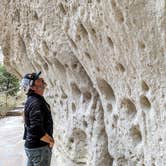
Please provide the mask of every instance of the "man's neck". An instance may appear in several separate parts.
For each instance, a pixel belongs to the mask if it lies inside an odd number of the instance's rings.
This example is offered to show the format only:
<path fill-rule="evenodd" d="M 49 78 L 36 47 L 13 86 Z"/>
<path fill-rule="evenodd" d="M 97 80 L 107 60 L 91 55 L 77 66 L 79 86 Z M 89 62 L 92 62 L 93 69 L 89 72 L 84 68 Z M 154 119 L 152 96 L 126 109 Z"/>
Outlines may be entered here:
<path fill-rule="evenodd" d="M 43 93 L 37 92 L 33 92 L 36 93 L 38 95 L 43 96 Z"/>

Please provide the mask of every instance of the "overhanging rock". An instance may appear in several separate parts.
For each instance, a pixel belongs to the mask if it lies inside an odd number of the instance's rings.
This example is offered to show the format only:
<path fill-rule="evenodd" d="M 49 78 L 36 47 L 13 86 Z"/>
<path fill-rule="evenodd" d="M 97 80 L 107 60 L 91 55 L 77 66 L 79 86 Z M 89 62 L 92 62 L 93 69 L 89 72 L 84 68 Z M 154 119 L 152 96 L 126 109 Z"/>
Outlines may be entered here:
<path fill-rule="evenodd" d="M 31 0 L 1 0 L 0 5 L 0 44 L 2 47 L 4 55 L 4 63 L 8 66 L 9 70 L 19 76 L 21 76 L 28 72 L 37 71 L 41 70 L 48 83 L 47 98 L 51 105 L 54 122 L 54 134 L 56 142 L 56 162 L 61 166 L 77 165 L 98 166 L 118 166 L 122 165 L 126 166 L 145 165 L 166 165 L 165 146 L 166 142 L 165 137 L 166 115 L 165 111 L 166 107 L 166 63 L 165 20 L 166 16 L 165 11 L 165 1 L 146 0 L 126 0 L 122 1 L 116 0 L 93 1 L 89 0 L 65 0 L 43 0 L 39 1 Z"/>

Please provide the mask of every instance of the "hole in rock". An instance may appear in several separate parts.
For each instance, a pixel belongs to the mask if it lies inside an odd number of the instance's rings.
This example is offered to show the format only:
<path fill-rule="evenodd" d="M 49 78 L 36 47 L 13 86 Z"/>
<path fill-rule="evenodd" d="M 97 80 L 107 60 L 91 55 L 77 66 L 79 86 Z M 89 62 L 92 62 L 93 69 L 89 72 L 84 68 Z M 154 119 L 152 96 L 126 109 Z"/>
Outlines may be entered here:
<path fill-rule="evenodd" d="M 68 64 L 65 64 L 65 67 L 68 68 L 69 67 Z"/>
<path fill-rule="evenodd" d="M 46 24 L 44 23 L 43 27 L 43 31 L 46 31 Z"/>
<path fill-rule="evenodd" d="M 134 144 L 137 144 L 141 142 L 142 140 L 142 135 L 140 131 L 140 129 L 138 125 L 133 126 L 130 130 L 130 133 L 133 140 Z"/>
<path fill-rule="evenodd" d="M 15 20 L 13 21 L 16 21 L 20 23 L 20 12 L 17 8 L 13 13 L 14 15 L 13 19 Z"/>
<path fill-rule="evenodd" d="M 56 67 L 61 73 L 65 73 L 66 71 L 65 67 L 58 59 L 54 58 L 54 61 L 51 63 L 54 63 Z"/>
<path fill-rule="evenodd" d="M 146 110 L 149 110 L 151 108 L 151 104 L 146 96 L 141 96 L 140 99 L 140 103 L 142 108 Z"/>
<path fill-rule="evenodd" d="M 48 55 L 49 49 L 47 44 L 46 41 L 43 41 L 42 44 L 43 50 L 46 56 Z"/>
<path fill-rule="evenodd" d="M 100 68 L 98 67 L 96 67 L 96 69 L 99 73 L 100 72 Z"/>
<path fill-rule="evenodd" d="M 60 3 L 59 6 L 61 12 L 65 15 L 66 15 L 66 11 L 62 3 Z"/>
<path fill-rule="evenodd" d="M 75 96 L 80 96 L 81 94 L 81 92 L 76 83 L 72 83 L 70 84 L 72 91 L 73 98 Z"/>
<path fill-rule="evenodd" d="M 94 28 L 92 28 L 92 31 L 95 36 L 96 32 Z"/>
<path fill-rule="evenodd" d="M 107 104 L 106 108 L 108 112 L 112 112 L 113 109 L 112 104 Z"/>
<path fill-rule="evenodd" d="M 74 138 L 72 137 L 69 138 L 69 143 L 74 143 Z"/>
<path fill-rule="evenodd" d="M 86 127 L 88 126 L 88 123 L 84 120 L 83 122 L 83 126 Z"/>
<path fill-rule="evenodd" d="M 124 17 L 122 12 L 119 8 L 115 8 L 114 10 L 115 14 L 115 19 L 118 21 L 116 22 L 123 23 L 124 21 Z"/>
<path fill-rule="evenodd" d="M 68 97 L 64 90 L 62 86 L 60 86 L 61 92 L 62 93 L 61 97 L 62 99 L 66 99 Z"/>
<path fill-rule="evenodd" d="M 90 60 L 91 60 L 91 57 L 89 53 L 87 52 L 85 52 L 86 57 Z"/>
<path fill-rule="evenodd" d="M 92 96 L 90 92 L 87 92 L 83 93 L 83 98 L 86 100 L 91 100 L 91 99 Z"/>
<path fill-rule="evenodd" d="M 75 161 L 75 163 L 83 163 L 87 161 L 88 154 L 87 141 L 87 137 L 86 133 L 82 130 L 78 128 L 75 128 L 74 127 L 73 132 L 71 136 L 72 137 L 74 138 L 74 142 L 71 145 L 72 151 L 70 151 L 68 152 L 70 156 L 71 159 Z"/>
<path fill-rule="evenodd" d="M 83 36 L 87 36 L 88 34 L 88 32 L 82 23 L 80 23 L 80 32 Z"/>
<path fill-rule="evenodd" d="M 116 8 L 114 7 L 116 7 L 116 3 L 115 0 L 111 0 L 111 3 L 112 7 Z"/>
<path fill-rule="evenodd" d="M 103 96 L 104 96 L 106 100 L 111 100 L 113 103 L 115 101 L 115 97 L 114 92 L 111 86 L 103 79 L 98 78 L 97 80 L 97 84 L 100 91 Z"/>
<path fill-rule="evenodd" d="M 35 20 L 38 20 L 38 15 L 36 11 L 35 11 L 33 16 Z"/>
<path fill-rule="evenodd" d="M 138 42 L 139 48 L 144 49 L 145 49 L 146 46 L 145 45 L 143 42 L 139 42 L 139 44 Z"/>
<path fill-rule="evenodd" d="M 116 68 L 117 71 L 124 72 L 125 70 L 124 66 L 122 64 L 118 63 L 115 68 Z"/>
<path fill-rule="evenodd" d="M 115 0 L 112 0 L 111 2 L 112 8 L 115 18 L 115 20 L 119 23 L 123 23 L 124 22 L 124 18 L 123 14 L 121 10 L 116 4 Z"/>
<path fill-rule="evenodd" d="M 158 138 L 160 139 L 157 141 L 162 142 L 163 141 L 162 138 Z"/>
<path fill-rule="evenodd" d="M 63 93 L 61 96 L 62 99 L 67 99 L 68 98 L 67 94 Z"/>
<path fill-rule="evenodd" d="M 90 119 L 92 122 L 96 121 L 96 119 L 94 115 L 92 115 L 91 117 L 90 115 Z"/>
<path fill-rule="evenodd" d="M 114 158 L 108 153 L 107 157 L 108 156 L 107 158 L 106 156 L 107 160 L 106 160 L 108 164 L 105 165 L 112 166 L 113 166 Z"/>
<path fill-rule="evenodd" d="M 76 44 L 73 40 L 74 39 L 72 39 L 68 36 L 69 41 L 71 45 L 74 49 L 77 49 L 77 45 Z"/>
<path fill-rule="evenodd" d="M 60 99 L 60 105 L 63 106 L 63 103 Z"/>
<path fill-rule="evenodd" d="M 145 81 L 142 81 L 141 85 L 143 90 L 146 91 L 150 90 L 149 89 L 149 86 L 147 85 Z"/>
<path fill-rule="evenodd" d="M 76 69 L 78 65 L 79 64 L 75 63 L 71 65 L 72 69 Z"/>
<path fill-rule="evenodd" d="M 78 34 L 77 33 L 76 38 L 79 42 L 81 40 L 81 36 Z"/>
<path fill-rule="evenodd" d="M 22 37 L 20 35 L 19 37 L 19 46 L 23 54 L 27 54 L 26 44 L 25 43 Z"/>
<path fill-rule="evenodd" d="M 72 104 L 72 111 L 75 112 L 76 110 L 76 106 L 73 102 Z"/>
<path fill-rule="evenodd" d="M 112 128 L 115 128 L 115 126 L 116 125 L 112 124 Z"/>
<path fill-rule="evenodd" d="M 113 115 L 113 120 L 115 123 L 116 125 L 118 120 L 118 115 Z"/>
<path fill-rule="evenodd" d="M 137 112 L 135 105 L 130 99 L 126 98 L 124 98 L 121 103 L 121 107 L 124 108 L 127 113 L 134 116 Z"/>
<path fill-rule="evenodd" d="M 111 38 L 112 37 L 107 37 L 108 44 L 112 47 L 114 46 L 113 42 Z"/>
<path fill-rule="evenodd" d="M 52 62 L 46 57 L 44 57 L 49 66 L 53 65 L 52 64 Z"/>
<path fill-rule="evenodd" d="M 48 71 L 48 67 L 49 68 L 47 63 L 44 63 L 43 66 L 44 69 Z"/>
<path fill-rule="evenodd" d="M 93 27 L 90 32 L 91 32 L 92 36 L 95 36 L 93 37 L 97 38 L 95 29 Z"/>
<path fill-rule="evenodd" d="M 116 128 L 117 127 L 118 115 L 113 115 L 112 120 L 112 128 Z"/>
<path fill-rule="evenodd" d="M 57 57 L 55 56 L 57 56 L 57 52 L 53 52 L 53 56 Z"/>
<path fill-rule="evenodd" d="M 92 101 L 92 104 L 91 109 L 95 110 L 97 106 L 97 99 L 98 101 L 97 97 L 94 97 Z"/>

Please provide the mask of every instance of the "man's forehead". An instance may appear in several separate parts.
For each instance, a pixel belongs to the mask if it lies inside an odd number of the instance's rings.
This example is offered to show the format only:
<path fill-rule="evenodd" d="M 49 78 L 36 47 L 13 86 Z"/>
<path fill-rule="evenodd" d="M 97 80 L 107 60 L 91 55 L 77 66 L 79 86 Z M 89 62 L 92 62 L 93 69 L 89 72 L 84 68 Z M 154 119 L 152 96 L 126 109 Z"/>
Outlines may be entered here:
<path fill-rule="evenodd" d="M 38 78 L 35 82 L 45 81 L 44 80 L 44 78 L 40 77 L 42 78 Z"/>

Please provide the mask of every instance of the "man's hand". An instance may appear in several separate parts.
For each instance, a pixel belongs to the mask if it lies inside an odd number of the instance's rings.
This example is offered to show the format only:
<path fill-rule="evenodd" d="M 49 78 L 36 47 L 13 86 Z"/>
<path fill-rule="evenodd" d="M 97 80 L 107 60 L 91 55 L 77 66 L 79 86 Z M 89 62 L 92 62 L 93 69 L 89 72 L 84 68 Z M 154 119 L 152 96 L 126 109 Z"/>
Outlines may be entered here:
<path fill-rule="evenodd" d="M 54 138 L 53 141 L 49 143 L 49 147 L 52 148 L 53 148 L 54 144 Z"/>
<path fill-rule="evenodd" d="M 42 141 L 48 143 L 50 148 L 52 148 L 54 145 L 54 139 L 46 133 L 42 138 L 39 139 Z"/>

